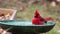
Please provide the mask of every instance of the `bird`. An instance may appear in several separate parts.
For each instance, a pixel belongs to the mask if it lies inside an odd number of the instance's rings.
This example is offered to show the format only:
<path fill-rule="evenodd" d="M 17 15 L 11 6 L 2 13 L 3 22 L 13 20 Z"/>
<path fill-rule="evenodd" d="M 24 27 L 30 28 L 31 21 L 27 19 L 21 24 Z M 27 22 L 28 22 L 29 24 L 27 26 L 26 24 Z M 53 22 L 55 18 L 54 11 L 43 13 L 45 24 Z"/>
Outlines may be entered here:
<path fill-rule="evenodd" d="M 33 19 L 32 20 L 32 24 L 38 25 L 42 24 L 41 25 L 46 23 L 48 21 L 45 21 L 45 20 L 39 13 L 37 9 L 34 14 L 35 14 Z"/>

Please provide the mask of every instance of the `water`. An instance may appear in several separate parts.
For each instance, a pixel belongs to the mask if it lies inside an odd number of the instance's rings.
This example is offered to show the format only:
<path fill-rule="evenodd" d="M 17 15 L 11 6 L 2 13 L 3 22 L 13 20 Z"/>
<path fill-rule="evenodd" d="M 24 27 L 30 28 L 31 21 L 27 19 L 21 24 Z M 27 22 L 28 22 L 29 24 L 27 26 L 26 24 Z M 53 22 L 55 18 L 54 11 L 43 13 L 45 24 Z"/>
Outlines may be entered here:
<path fill-rule="evenodd" d="M 26 20 L 12 20 L 8 21 L 3 21 L 1 24 L 13 25 L 20 26 L 34 26 L 36 25 L 32 24 L 32 21 Z M 47 22 L 47 23 L 42 26 L 54 25 L 53 24 L 53 22 Z M 37 25 L 35 26 L 39 26 L 41 25 Z"/>
<path fill-rule="evenodd" d="M 45 24 L 48 25 L 53 25 L 55 23 L 51 21 L 49 21 Z"/>
<path fill-rule="evenodd" d="M 32 25 L 32 22 L 30 21 L 21 21 L 23 20 L 19 21 L 20 20 L 16 21 L 6 21 L 1 23 L 4 24 L 11 25 L 15 25 L 19 26 L 18 25 L 22 26 L 25 25 L 23 26 L 28 25 Z"/>

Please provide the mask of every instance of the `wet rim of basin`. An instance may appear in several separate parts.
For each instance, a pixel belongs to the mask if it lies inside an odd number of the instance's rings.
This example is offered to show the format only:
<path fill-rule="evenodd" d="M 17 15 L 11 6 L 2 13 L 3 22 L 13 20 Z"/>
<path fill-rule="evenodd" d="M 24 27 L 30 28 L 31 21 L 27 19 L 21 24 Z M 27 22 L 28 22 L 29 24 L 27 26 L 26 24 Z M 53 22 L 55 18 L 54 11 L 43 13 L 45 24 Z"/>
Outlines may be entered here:
<path fill-rule="evenodd" d="M 30 24 L 32 25 L 21 25 L 9 24 L 8 23 L 12 22 L 16 22 L 16 21 L 21 23 L 22 22 L 31 22 L 32 24 L 32 21 L 30 20 L 0 20 L 0 24 L 5 25 L 17 26 L 52 26 L 56 24 L 53 22 L 49 22 L 52 24 L 50 24 L 38 25 Z"/>

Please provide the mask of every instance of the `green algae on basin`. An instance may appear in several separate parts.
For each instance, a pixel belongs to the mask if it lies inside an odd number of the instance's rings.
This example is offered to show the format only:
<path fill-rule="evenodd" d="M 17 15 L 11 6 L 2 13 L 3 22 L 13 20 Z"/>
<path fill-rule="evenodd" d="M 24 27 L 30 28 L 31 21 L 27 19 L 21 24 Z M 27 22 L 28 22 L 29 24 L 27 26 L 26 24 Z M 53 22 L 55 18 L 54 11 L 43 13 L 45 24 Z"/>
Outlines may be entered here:
<path fill-rule="evenodd" d="M 5 21 L 0 21 L 0 26 L 5 29 L 10 28 L 8 27 L 13 27 L 11 31 L 14 31 L 18 32 L 16 31 L 23 32 L 35 32 L 44 33 L 50 31 L 55 25 L 55 23 L 51 22 L 48 23 L 50 24 L 40 25 L 33 25 L 31 20 L 3 20 Z"/>

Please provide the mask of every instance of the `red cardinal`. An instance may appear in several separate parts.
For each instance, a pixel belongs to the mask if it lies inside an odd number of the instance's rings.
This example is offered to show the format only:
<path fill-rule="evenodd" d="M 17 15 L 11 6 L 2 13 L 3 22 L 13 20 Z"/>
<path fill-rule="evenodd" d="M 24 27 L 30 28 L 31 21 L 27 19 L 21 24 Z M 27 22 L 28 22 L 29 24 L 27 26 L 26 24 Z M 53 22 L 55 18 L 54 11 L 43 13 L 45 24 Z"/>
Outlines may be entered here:
<path fill-rule="evenodd" d="M 40 15 L 37 9 L 35 12 L 35 15 L 33 19 L 32 20 L 32 24 L 36 24 L 37 25 L 46 23 L 45 22 L 45 21 Z"/>

